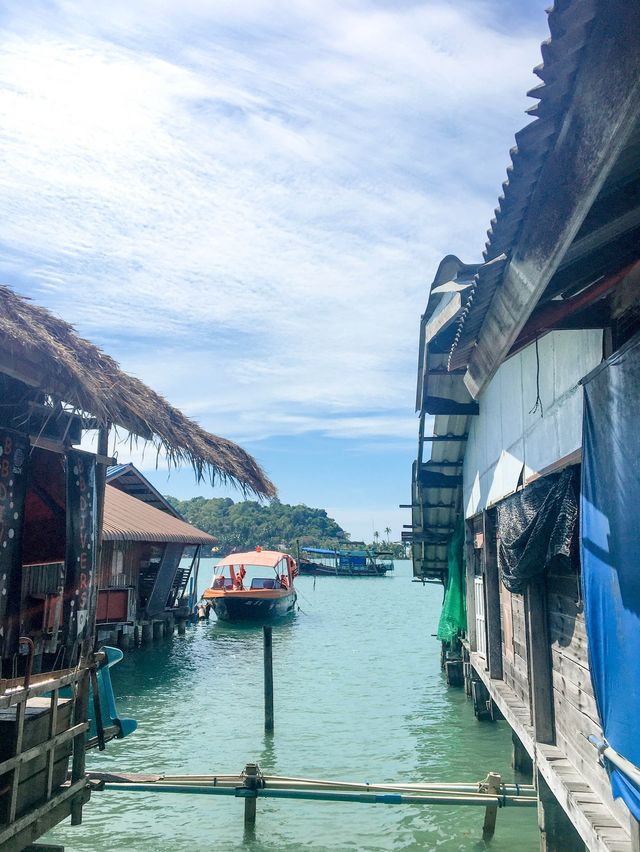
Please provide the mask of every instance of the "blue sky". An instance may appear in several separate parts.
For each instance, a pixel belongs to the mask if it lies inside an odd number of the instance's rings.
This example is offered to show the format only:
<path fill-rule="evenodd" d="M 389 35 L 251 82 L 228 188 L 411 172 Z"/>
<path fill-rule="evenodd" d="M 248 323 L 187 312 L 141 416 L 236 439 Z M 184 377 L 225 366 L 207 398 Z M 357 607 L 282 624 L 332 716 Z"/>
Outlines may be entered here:
<path fill-rule="evenodd" d="M 453 251 L 469 262 L 478 260 L 504 175 L 514 132 L 525 124 L 526 91 L 537 83 L 530 69 L 540 61 L 539 43 L 547 34 L 543 2 L 385 2 L 381 0 L 138 0 L 31 2 L 1 3 L 0 84 L 0 200 L 2 204 L 0 278 L 64 318 L 210 431 L 238 441 L 259 459 L 279 489 L 281 500 L 325 507 L 357 539 L 390 525 L 396 538 L 407 517 L 396 506 L 408 501 L 417 423 L 413 412 L 418 322 L 440 257 Z M 194 483 L 190 472 L 155 471 L 155 452 L 133 457 L 159 488 L 181 497 L 227 493 Z"/>

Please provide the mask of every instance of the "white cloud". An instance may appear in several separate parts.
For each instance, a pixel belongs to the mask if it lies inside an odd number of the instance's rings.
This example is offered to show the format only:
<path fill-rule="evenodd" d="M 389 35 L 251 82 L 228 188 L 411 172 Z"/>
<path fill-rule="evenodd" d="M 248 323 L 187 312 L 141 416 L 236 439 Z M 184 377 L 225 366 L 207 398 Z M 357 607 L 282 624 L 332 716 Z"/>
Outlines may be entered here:
<path fill-rule="evenodd" d="M 243 439 L 320 430 L 339 437 L 404 438 L 411 432 L 417 326 L 431 277 L 442 254 L 452 251 L 477 259 L 515 128 L 519 127 L 531 66 L 537 62 L 540 32 L 496 33 L 486 5 L 411 4 L 258 0 L 210 3 L 203 0 L 94 3 L 67 1 L 10 5 L 0 55 L 0 139 L 5 163 L 0 178 L 6 277 L 19 273 L 28 290 L 118 357 L 124 365 L 216 432 Z"/>

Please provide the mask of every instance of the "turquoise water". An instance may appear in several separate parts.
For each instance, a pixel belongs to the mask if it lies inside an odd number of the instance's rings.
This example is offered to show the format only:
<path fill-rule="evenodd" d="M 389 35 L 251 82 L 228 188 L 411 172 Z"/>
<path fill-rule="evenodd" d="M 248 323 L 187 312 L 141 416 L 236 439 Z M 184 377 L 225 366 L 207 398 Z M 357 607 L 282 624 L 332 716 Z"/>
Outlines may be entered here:
<path fill-rule="evenodd" d="M 109 744 L 105 753 L 91 753 L 89 768 L 141 772 L 192 773 L 234 773 L 253 760 L 271 774 L 377 782 L 474 781 L 494 770 L 511 780 L 509 731 L 506 723 L 478 723 L 462 690 L 447 689 L 439 665 L 439 644 L 434 638 L 441 597 L 440 589 L 410 583 L 410 563 L 398 561 L 395 576 L 384 578 L 297 578 L 301 610 L 291 621 L 274 629 L 275 735 L 266 738 L 263 728 L 262 635 L 260 628 L 234 628 L 211 622 L 187 628 L 187 636 L 164 641 L 149 649 L 132 651 L 112 671 L 121 714 L 137 718 L 140 728 L 126 740 Z M 225 852 L 293 852 L 297 850 L 480 850 L 532 852 L 539 849 L 535 809 L 499 810 L 495 839 L 488 845 L 482 841 L 483 808 L 400 806 L 258 800 L 255 834 L 243 834 L 243 802 L 234 798 L 104 791 L 92 794 L 81 828 L 61 827 L 47 836 L 77 852 L 146 852 L 150 850 L 221 850 Z M 211 572 L 208 566 L 202 574 L 205 586 Z"/>

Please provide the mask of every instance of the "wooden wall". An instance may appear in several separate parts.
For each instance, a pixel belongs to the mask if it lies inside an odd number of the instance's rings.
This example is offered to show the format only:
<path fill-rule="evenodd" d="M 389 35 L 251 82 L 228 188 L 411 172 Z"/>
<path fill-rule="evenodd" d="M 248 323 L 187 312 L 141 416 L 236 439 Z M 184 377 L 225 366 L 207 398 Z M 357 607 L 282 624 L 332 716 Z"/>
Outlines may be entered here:
<path fill-rule="evenodd" d="M 577 573 L 549 573 L 546 580 L 549 635 L 552 659 L 553 697 L 555 724 L 556 744 L 583 775 L 589 784 L 615 814 L 623 825 L 629 819 L 627 807 L 619 801 L 613 802 L 607 773 L 598 763 L 596 750 L 585 738 L 592 733 L 602 737 L 589 669 L 587 637 L 580 588 L 580 579 Z"/>
<path fill-rule="evenodd" d="M 500 588 L 502 641 L 503 661 L 503 679 L 518 697 L 526 707 L 530 709 L 530 693 L 529 688 L 530 680 L 528 668 L 524 600 L 523 595 L 512 595 L 501 583 Z"/>

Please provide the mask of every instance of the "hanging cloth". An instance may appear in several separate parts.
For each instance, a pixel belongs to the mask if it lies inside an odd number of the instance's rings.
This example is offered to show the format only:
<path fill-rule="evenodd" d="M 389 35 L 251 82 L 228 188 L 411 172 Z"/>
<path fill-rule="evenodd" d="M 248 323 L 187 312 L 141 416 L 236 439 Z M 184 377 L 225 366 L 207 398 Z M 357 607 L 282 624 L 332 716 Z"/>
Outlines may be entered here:
<path fill-rule="evenodd" d="M 640 739 L 638 732 L 640 705 L 640 400 L 640 339 L 638 335 L 584 380 L 583 456 L 581 502 L 581 550 L 584 605 L 592 683 L 601 723 L 607 743 L 636 767 L 640 766 Z M 635 818 L 640 820 L 640 787 L 605 759 L 614 797 L 621 797 Z"/>

